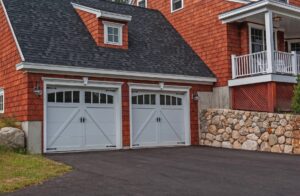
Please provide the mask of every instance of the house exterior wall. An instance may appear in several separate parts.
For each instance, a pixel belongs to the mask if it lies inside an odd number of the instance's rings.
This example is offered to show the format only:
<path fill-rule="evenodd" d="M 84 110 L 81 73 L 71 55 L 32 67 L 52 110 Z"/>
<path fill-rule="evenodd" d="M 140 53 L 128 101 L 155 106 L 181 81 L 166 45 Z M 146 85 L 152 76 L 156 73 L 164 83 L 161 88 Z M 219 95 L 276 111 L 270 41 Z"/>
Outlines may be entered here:
<path fill-rule="evenodd" d="M 102 47 L 117 48 L 124 49 L 128 49 L 128 23 L 118 21 L 108 20 L 104 20 L 96 17 L 96 15 L 77 9 L 75 9 L 78 14 L 87 28 L 97 45 Z M 122 45 L 117 45 L 105 44 L 104 41 L 104 28 L 103 21 L 113 22 L 125 25 L 121 28 L 123 28 L 122 37 Z"/>
<path fill-rule="evenodd" d="M 171 13 L 170 0 L 148 0 L 148 8 L 151 8 L 160 10 L 168 20 L 194 50 L 217 76 L 218 81 L 215 86 L 227 86 L 227 82 L 231 77 L 231 54 L 240 48 L 239 43 L 236 39 L 239 33 L 234 25 L 225 25 L 218 19 L 218 15 L 229 10 L 242 6 L 243 4 L 220 0 L 185 0 L 183 9 Z M 235 28 L 235 32 L 231 30 Z"/>
<path fill-rule="evenodd" d="M 14 117 L 22 121 L 25 121 L 29 115 L 28 112 L 28 78 L 26 73 L 16 71 L 16 64 L 21 63 L 21 57 L 18 50 L 7 20 L 2 6 L 0 3 L 0 25 L 1 29 L 0 38 L 0 88 L 4 88 L 5 116 Z"/>

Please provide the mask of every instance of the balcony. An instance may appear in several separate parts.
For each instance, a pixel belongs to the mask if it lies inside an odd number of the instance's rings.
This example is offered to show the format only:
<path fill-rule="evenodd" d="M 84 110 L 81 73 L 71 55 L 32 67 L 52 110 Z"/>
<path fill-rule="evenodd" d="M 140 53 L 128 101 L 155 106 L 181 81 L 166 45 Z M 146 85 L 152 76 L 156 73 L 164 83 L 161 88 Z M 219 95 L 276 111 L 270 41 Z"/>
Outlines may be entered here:
<path fill-rule="evenodd" d="M 273 55 L 272 56 L 273 60 L 268 60 L 267 51 L 250 54 L 240 56 L 232 55 L 232 79 L 243 78 L 247 77 L 260 75 L 265 74 L 278 74 L 294 76 L 300 74 L 300 55 L 295 52 L 290 53 L 277 51 L 273 51 Z M 270 66 L 270 62 L 272 62 Z"/>

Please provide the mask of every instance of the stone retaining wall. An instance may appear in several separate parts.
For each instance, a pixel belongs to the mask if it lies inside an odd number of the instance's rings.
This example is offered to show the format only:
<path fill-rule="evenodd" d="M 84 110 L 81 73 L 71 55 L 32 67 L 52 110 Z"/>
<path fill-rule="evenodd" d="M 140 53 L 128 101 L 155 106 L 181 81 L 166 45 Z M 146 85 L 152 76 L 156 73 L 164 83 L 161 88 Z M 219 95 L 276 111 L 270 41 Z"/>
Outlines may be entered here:
<path fill-rule="evenodd" d="M 226 109 L 209 109 L 200 111 L 200 145 L 237 149 L 270 152 L 294 154 L 300 154 L 300 115 L 299 115 L 268 113 L 243 111 L 230 110 Z"/>

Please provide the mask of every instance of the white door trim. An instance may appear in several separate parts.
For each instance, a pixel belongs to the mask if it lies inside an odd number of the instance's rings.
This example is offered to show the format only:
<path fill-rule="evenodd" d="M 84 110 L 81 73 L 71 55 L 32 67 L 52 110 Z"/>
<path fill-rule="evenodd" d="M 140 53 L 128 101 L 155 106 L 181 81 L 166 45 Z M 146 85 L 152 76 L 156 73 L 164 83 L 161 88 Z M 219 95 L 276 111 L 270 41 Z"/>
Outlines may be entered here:
<path fill-rule="evenodd" d="M 116 149 L 122 149 L 123 146 L 122 141 L 122 86 L 123 82 L 119 82 L 101 81 L 91 80 L 86 83 L 84 80 L 74 79 L 49 78 L 42 77 L 43 83 L 43 105 L 44 109 L 43 122 L 43 153 L 47 153 L 47 98 L 47 86 L 50 85 L 64 86 L 75 87 L 85 87 L 89 88 L 90 87 L 109 88 L 116 89 L 116 98 L 115 96 L 116 104 Z"/>
<path fill-rule="evenodd" d="M 162 84 L 164 83 L 154 84 L 134 83 L 128 83 L 129 89 L 129 95 L 130 125 L 130 148 L 133 148 L 133 142 L 132 144 L 133 138 L 133 130 L 132 121 L 133 123 L 132 116 L 132 103 L 131 99 L 133 90 L 158 91 L 156 92 L 180 92 L 184 93 L 183 99 L 184 113 L 184 119 L 185 125 L 184 123 L 185 131 L 185 145 L 190 147 L 191 143 L 191 135 L 190 114 L 190 92 L 191 86 L 184 86 L 166 85 Z"/>

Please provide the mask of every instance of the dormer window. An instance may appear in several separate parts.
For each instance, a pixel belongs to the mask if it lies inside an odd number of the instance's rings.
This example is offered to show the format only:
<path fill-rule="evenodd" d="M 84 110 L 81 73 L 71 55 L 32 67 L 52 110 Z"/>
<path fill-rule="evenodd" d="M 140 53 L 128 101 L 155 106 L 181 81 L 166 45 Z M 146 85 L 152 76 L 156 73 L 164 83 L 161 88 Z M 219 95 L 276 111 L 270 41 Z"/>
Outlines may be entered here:
<path fill-rule="evenodd" d="M 138 0 L 137 3 L 139 7 L 142 7 L 146 8 L 147 6 L 147 0 Z"/>
<path fill-rule="evenodd" d="M 174 12 L 183 8 L 184 4 L 184 0 L 171 0 L 171 12 Z"/>
<path fill-rule="evenodd" d="M 122 36 L 123 34 L 122 30 L 123 24 L 114 23 L 105 21 L 103 21 L 104 27 L 104 43 L 107 44 L 118 45 L 122 45 Z"/>

